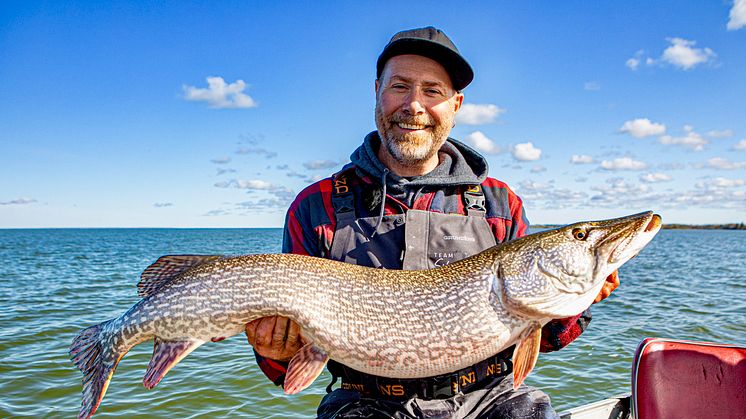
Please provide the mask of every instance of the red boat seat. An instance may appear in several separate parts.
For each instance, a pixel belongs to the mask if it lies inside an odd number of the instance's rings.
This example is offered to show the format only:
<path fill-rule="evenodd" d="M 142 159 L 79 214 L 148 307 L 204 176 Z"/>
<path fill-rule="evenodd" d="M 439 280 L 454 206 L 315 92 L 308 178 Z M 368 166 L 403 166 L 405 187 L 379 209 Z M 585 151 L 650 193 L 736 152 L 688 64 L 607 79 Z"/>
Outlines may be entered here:
<path fill-rule="evenodd" d="M 698 418 L 746 418 L 746 346 L 655 338 L 645 338 L 638 347 L 634 359 L 632 374 L 632 402 L 635 419 Z"/>

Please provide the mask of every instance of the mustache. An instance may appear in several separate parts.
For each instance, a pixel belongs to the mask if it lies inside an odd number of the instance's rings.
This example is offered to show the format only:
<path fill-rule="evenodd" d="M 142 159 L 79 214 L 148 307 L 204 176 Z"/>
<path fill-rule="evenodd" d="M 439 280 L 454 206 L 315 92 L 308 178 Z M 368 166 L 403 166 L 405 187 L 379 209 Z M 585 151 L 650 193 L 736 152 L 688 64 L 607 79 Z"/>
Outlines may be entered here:
<path fill-rule="evenodd" d="M 393 124 L 398 123 L 402 123 L 416 125 L 421 125 L 432 126 L 436 123 L 428 116 L 412 116 L 395 114 L 387 118 L 388 122 Z"/>

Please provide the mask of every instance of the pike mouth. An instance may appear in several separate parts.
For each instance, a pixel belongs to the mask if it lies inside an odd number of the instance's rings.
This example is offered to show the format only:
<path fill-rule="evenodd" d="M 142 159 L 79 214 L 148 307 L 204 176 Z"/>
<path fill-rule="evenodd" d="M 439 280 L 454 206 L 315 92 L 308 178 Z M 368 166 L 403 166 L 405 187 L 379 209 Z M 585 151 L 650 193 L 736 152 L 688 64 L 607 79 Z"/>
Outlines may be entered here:
<path fill-rule="evenodd" d="M 661 217 L 657 214 L 651 214 L 649 219 L 644 228 L 634 225 L 624 229 L 605 240 L 615 240 L 622 236 L 628 236 L 620 239 L 620 241 L 609 254 L 607 263 L 611 264 L 616 263 L 623 259 L 622 254 L 628 250 L 630 246 L 636 243 L 639 244 L 633 251 L 634 254 L 626 259 L 628 260 L 636 256 L 639 251 L 650 241 L 660 228 L 661 224 Z M 645 233 L 653 233 L 649 238 L 642 238 L 649 235 Z"/>
<path fill-rule="evenodd" d="M 657 214 L 653 214 L 652 218 L 646 227 L 644 231 L 649 232 L 661 226 L 661 217 Z"/>

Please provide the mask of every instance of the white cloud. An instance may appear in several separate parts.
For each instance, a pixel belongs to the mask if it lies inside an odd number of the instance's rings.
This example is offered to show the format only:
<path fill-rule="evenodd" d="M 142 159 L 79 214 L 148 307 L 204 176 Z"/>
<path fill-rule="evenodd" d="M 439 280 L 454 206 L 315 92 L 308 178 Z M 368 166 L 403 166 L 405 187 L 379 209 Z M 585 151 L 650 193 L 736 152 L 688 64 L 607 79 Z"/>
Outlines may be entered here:
<path fill-rule="evenodd" d="M 586 155 L 572 155 L 570 162 L 573 164 L 590 164 L 594 162 L 594 158 L 592 156 Z"/>
<path fill-rule="evenodd" d="M 732 179 L 722 177 L 718 177 L 706 181 L 702 181 L 695 183 L 696 188 L 712 189 L 735 188 L 733 187 L 743 186 L 746 182 L 742 179 Z"/>
<path fill-rule="evenodd" d="M 732 162 L 724 158 L 719 157 L 715 157 L 707 160 L 707 166 L 714 169 L 727 170 L 735 170 L 739 169 L 746 168 L 746 161 L 738 162 Z"/>
<path fill-rule="evenodd" d="M 266 149 L 258 147 L 241 147 L 234 153 L 242 155 L 249 154 L 265 155 L 266 158 L 273 158 L 277 156 L 276 152 L 266 150 Z"/>
<path fill-rule="evenodd" d="M 221 188 L 234 187 L 239 189 L 258 190 L 267 190 L 273 188 L 273 185 L 269 182 L 261 180 L 244 180 L 232 179 L 228 181 L 223 181 L 217 182 L 214 186 Z"/>
<path fill-rule="evenodd" d="M 217 175 L 222 175 L 228 173 L 236 173 L 236 171 L 235 169 L 225 168 L 217 168 L 216 176 Z"/>
<path fill-rule="evenodd" d="M 617 158 L 613 160 L 602 160 L 600 167 L 603 169 L 612 171 L 623 170 L 643 170 L 648 166 L 643 162 L 635 160 L 629 157 L 623 157 L 621 158 Z"/>
<path fill-rule="evenodd" d="M 326 160 L 316 160 L 312 161 L 303 163 L 303 166 L 310 170 L 328 169 L 333 168 L 339 165 L 339 163 L 334 161 Z"/>
<path fill-rule="evenodd" d="M 637 185 L 629 182 L 625 179 L 620 177 L 615 177 L 606 180 L 607 185 L 601 186 L 592 186 L 590 189 L 603 193 L 606 197 L 619 196 L 625 196 L 629 197 L 634 194 L 640 193 L 640 194 L 649 192 L 652 189 L 647 185 Z"/>
<path fill-rule="evenodd" d="M 704 146 L 709 143 L 702 136 L 694 131 L 692 126 L 685 125 L 684 128 L 685 135 L 681 137 L 675 137 L 668 135 L 660 136 L 659 143 L 667 145 L 680 145 L 698 151 L 704 150 Z"/>
<path fill-rule="evenodd" d="M 737 143 L 732 146 L 732 148 L 733 150 L 744 151 L 746 150 L 746 138 L 745 138 L 743 139 L 742 139 Z"/>
<path fill-rule="evenodd" d="M 0 205 L 23 205 L 30 204 L 38 202 L 36 199 L 26 197 L 23 197 L 15 199 L 8 201 L 0 201 Z"/>
<path fill-rule="evenodd" d="M 173 206 L 173 203 L 168 202 L 164 202 L 162 203 L 155 203 L 152 205 L 156 208 L 160 208 L 169 207 Z"/>
<path fill-rule="evenodd" d="M 688 70 L 692 69 L 698 65 L 705 64 L 714 64 L 717 55 L 711 48 L 696 48 L 696 41 L 675 37 L 666 38 L 670 45 L 665 49 L 660 57 L 656 59 L 646 55 L 644 50 L 637 51 L 633 57 L 627 60 L 626 66 L 635 72 L 643 62 L 648 66 L 668 64 L 681 69 Z"/>
<path fill-rule="evenodd" d="M 546 183 L 541 183 L 530 180 L 525 180 L 521 182 L 520 181 L 519 186 L 521 191 L 539 191 L 546 190 L 550 189 L 551 185 Z"/>
<path fill-rule="evenodd" d="M 733 135 L 733 130 L 729 129 L 724 129 L 726 130 L 714 130 L 708 131 L 706 135 L 711 138 L 725 138 L 732 137 Z"/>
<path fill-rule="evenodd" d="M 262 190 L 266 190 L 272 188 L 272 184 L 266 181 L 260 180 L 238 180 L 236 186 L 237 188 L 241 189 Z"/>
<path fill-rule="evenodd" d="M 472 104 L 468 103 L 463 105 L 456 115 L 456 122 L 460 124 L 469 125 L 480 125 L 492 123 L 496 120 L 499 115 L 506 112 L 506 110 L 493 104 Z"/>
<path fill-rule="evenodd" d="M 202 215 L 208 217 L 230 215 L 231 213 L 230 211 L 222 209 L 216 209 L 214 210 L 210 210 Z"/>
<path fill-rule="evenodd" d="M 217 164 L 226 164 L 230 162 L 231 160 L 232 159 L 228 156 L 222 156 L 212 159 L 211 158 L 211 162 Z"/>
<path fill-rule="evenodd" d="M 540 165 L 536 165 L 532 167 L 530 171 L 532 173 L 541 173 L 546 171 L 547 170 L 546 167 Z"/>
<path fill-rule="evenodd" d="M 636 71 L 641 63 L 641 59 L 644 54 L 644 50 L 638 50 L 633 57 L 627 60 L 625 64 L 627 67 L 634 71 Z"/>
<path fill-rule="evenodd" d="M 240 79 L 233 83 L 227 84 L 222 77 L 207 77 L 208 88 L 199 88 L 192 86 L 183 85 L 182 88 L 185 94 L 184 99 L 191 101 L 202 101 L 207 102 L 210 108 L 220 109 L 231 108 L 252 108 L 257 106 L 257 103 L 249 96 L 242 92 L 248 87 L 245 82 Z"/>
<path fill-rule="evenodd" d="M 698 65 L 714 61 L 716 54 L 709 48 L 695 48 L 696 42 L 680 38 L 675 37 L 666 39 L 672 44 L 665 49 L 661 57 L 661 60 L 682 69 L 687 70 L 691 69 Z"/>
<path fill-rule="evenodd" d="M 499 154 L 502 150 L 500 146 L 496 145 L 494 141 L 489 138 L 483 133 L 480 131 L 475 131 L 465 137 L 465 141 L 470 145 L 479 151 L 490 154 Z"/>
<path fill-rule="evenodd" d="M 666 130 L 666 125 L 652 122 L 647 118 L 637 118 L 637 119 L 626 121 L 620 129 L 620 132 L 629 134 L 636 138 L 641 138 L 663 134 Z"/>
<path fill-rule="evenodd" d="M 727 30 L 736 30 L 746 26 L 746 0 L 734 0 L 733 6 L 730 11 L 729 16 L 729 20 L 727 24 Z"/>
<path fill-rule="evenodd" d="M 666 174 L 658 172 L 654 173 L 651 172 L 640 176 L 640 181 L 647 183 L 653 183 L 669 181 L 672 180 L 670 176 Z"/>
<path fill-rule="evenodd" d="M 513 147 L 512 154 L 515 159 L 521 161 L 532 161 L 539 160 L 541 156 L 542 150 L 534 146 L 531 141 L 526 143 L 521 143 L 517 144 Z"/>
<path fill-rule="evenodd" d="M 601 86 L 599 82 L 595 81 L 589 81 L 591 82 L 586 82 L 584 85 L 584 90 L 591 91 L 597 91 L 601 89 Z"/>

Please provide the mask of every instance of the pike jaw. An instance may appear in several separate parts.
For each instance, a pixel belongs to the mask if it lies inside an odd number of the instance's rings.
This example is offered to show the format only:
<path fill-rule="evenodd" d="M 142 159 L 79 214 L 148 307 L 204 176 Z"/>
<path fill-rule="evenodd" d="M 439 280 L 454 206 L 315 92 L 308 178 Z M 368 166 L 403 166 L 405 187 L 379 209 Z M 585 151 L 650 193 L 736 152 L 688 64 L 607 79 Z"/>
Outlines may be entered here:
<path fill-rule="evenodd" d="M 519 315 L 534 318 L 555 319 L 576 315 L 589 307 L 600 291 L 607 277 L 635 255 L 652 240 L 661 227 L 661 217 L 651 212 L 646 212 L 625 217 L 609 220 L 578 223 L 524 237 L 508 244 L 495 263 L 495 276 L 494 291 L 505 307 Z"/>

